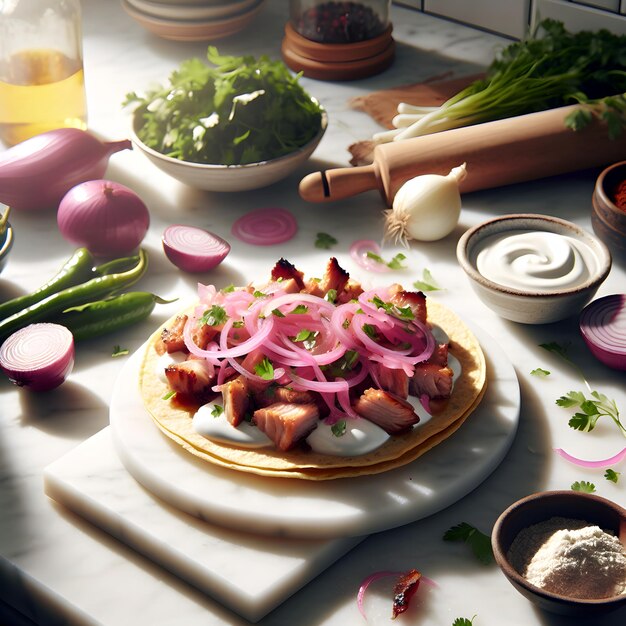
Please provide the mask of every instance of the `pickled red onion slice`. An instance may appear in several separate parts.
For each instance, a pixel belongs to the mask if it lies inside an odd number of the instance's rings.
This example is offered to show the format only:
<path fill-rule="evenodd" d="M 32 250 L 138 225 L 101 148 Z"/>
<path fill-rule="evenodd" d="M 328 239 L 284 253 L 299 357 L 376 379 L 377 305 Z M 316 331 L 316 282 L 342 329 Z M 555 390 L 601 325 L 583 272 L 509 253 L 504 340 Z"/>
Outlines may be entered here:
<path fill-rule="evenodd" d="M 617 464 L 626 459 L 626 446 L 621 451 L 611 457 L 599 460 L 587 460 L 576 457 L 568 453 L 564 450 L 560 448 L 555 448 L 554 451 L 560 456 L 566 460 L 578 466 L 588 468 L 602 468 Z"/>
<path fill-rule="evenodd" d="M 245 243 L 262 246 L 273 245 L 285 242 L 294 237 L 298 229 L 296 219 L 290 211 L 282 208 L 262 208 L 247 213 L 234 222 L 231 231 L 234 236 Z"/>

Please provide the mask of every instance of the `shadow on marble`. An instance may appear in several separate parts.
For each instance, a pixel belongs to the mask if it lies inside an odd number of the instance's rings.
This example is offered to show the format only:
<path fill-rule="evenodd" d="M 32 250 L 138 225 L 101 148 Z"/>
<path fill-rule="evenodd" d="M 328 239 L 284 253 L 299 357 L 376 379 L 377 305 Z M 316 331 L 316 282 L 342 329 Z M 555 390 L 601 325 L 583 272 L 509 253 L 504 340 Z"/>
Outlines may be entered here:
<path fill-rule="evenodd" d="M 82 440 L 108 425 L 108 407 L 98 396 L 85 387 L 68 379 L 62 386 L 49 392 L 42 393 L 30 392 L 22 388 L 20 395 L 20 403 L 21 413 L 17 417 L 23 427 L 35 428 L 50 434 L 76 440 Z"/>

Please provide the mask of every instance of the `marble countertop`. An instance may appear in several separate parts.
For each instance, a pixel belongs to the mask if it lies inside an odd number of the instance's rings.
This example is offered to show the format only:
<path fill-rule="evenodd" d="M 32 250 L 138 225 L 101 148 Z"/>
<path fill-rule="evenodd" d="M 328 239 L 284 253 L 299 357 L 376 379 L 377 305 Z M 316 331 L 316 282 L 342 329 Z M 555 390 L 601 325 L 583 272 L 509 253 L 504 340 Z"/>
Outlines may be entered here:
<path fill-rule="evenodd" d="M 547 326 L 524 326 L 501 319 L 479 302 L 455 260 L 455 244 L 466 228 L 496 215 L 527 211 L 561 216 L 590 229 L 590 202 L 596 171 L 464 195 L 461 220 L 455 231 L 441 242 L 413 245 L 408 253 L 409 270 L 388 275 L 406 284 L 415 281 L 426 267 L 444 288 L 435 297 L 485 331 L 504 348 L 519 378 L 522 400 L 518 433 L 508 454 L 493 474 L 459 502 L 423 520 L 372 535 L 259 622 L 265 626 L 291 623 L 336 626 L 362 622 L 355 603 L 359 582 L 374 571 L 418 568 L 440 585 L 423 606 L 409 613 L 406 623 L 446 626 L 459 616 L 476 617 L 475 626 L 506 623 L 510 626 L 534 624 L 562 625 L 585 622 L 538 611 L 512 588 L 495 565 L 482 567 L 463 546 L 442 542 L 443 531 L 464 520 L 488 533 L 500 512 L 520 497 L 545 489 L 568 489 L 575 480 L 594 481 L 598 495 L 626 504 L 626 477 L 615 484 L 604 479 L 601 472 L 574 467 L 552 453 L 555 446 L 595 459 L 616 453 L 625 443 L 612 423 L 600 421 L 593 433 L 581 434 L 568 428 L 569 413 L 555 405 L 556 397 L 583 386 L 576 373 L 537 345 L 553 340 L 567 345 L 592 385 L 614 399 L 626 413 L 625 375 L 596 363 L 578 335 L 576 317 Z M 115 335 L 79 345 L 72 378 L 52 393 L 33 395 L 0 380 L 0 623 L 15 624 L 196 625 L 249 623 L 43 494 L 43 469 L 108 425 L 110 401 L 121 365 L 111 354 L 115 343 L 134 352 L 157 325 L 176 311 L 176 303 L 159 306 L 148 321 Z M 276 185 L 250 193 L 219 194 L 192 190 L 160 173 L 139 154 L 127 150 L 113 156 L 106 176 L 134 188 L 149 206 L 152 220 L 145 243 L 152 265 L 141 286 L 166 298 L 192 298 L 198 278 L 178 272 L 163 256 L 159 237 L 167 224 L 178 222 L 200 225 L 232 241 L 232 252 L 223 264 L 201 280 L 221 286 L 263 277 L 280 255 L 315 276 L 329 255 L 313 246 L 317 231 L 329 232 L 339 240 L 331 251 L 345 268 L 364 281 L 371 280 L 349 259 L 348 248 L 356 238 L 381 239 L 382 200 L 374 191 L 333 205 L 304 204 L 296 192 L 301 175 L 323 167 L 348 165 L 347 146 L 379 129 L 367 115 L 349 109 L 349 98 L 377 89 L 415 82 L 450 70 L 458 75 L 473 73 L 486 65 L 503 39 L 394 5 L 392 17 L 398 49 L 395 64 L 380 76 L 351 83 L 327 83 L 305 79 L 301 82 L 328 109 L 330 126 L 312 160 L 305 168 Z M 182 59 L 205 54 L 206 44 L 169 42 L 150 35 L 125 14 L 119 3 L 83 0 L 85 66 L 90 128 L 111 139 L 126 137 L 130 118 L 120 107 L 126 93 L 165 79 Z M 32 290 L 55 271 L 74 250 L 57 232 L 55 215 L 15 213 L 11 217 L 17 235 L 12 255 L 0 278 L 0 300 Z M 231 222 L 248 211 L 265 206 L 282 206 L 294 212 L 300 228 L 295 239 L 283 245 L 253 248 L 230 237 Z M 267 53 L 277 58 L 287 13 L 285 1 L 269 0 L 251 29 L 219 43 L 220 53 Z M 391 598 L 374 593 L 368 610 L 370 624 L 388 624 Z M 617 260 L 597 296 L 625 291 L 626 267 Z M 623 610 L 591 623 L 603 626 L 616 626 L 626 621 Z M 553 372 L 547 379 L 538 379 L 529 373 L 540 366 Z M 385 255 L 400 251 L 385 247 Z"/>

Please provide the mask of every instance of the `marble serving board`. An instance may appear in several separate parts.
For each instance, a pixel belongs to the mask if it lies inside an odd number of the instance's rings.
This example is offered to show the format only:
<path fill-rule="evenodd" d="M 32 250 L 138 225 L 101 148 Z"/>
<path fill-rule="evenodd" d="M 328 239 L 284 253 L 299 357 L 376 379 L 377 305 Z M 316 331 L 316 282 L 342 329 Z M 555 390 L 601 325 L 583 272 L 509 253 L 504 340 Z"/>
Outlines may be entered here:
<path fill-rule="evenodd" d="M 487 390 L 480 404 L 461 427 L 447 439 L 411 463 L 377 475 L 322 481 L 270 478 L 219 467 L 197 458 L 163 435 L 144 408 L 137 384 L 144 347 L 139 349 L 125 364 L 118 378 L 110 405 L 110 423 L 116 450 L 129 473 L 149 491 L 176 508 L 204 520 L 247 532 L 253 519 L 255 532 L 269 535 L 327 539 L 343 536 L 355 536 L 379 532 L 424 518 L 456 502 L 484 481 L 502 461 L 513 440 L 518 424 L 520 404 L 520 389 L 515 371 L 502 349 L 481 329 L 471 326 L 481 344 L 487 360 Z"/>
<path fill-rule="evenodd" d="M 125 470 L 114 449 L 110 427 L 107 427 L 44 469 L 44 488 L 47 495 L 248 620 L 256 622 L 302 587 L 361 541 L 365 537 L 349 537 L 338 539 L 302 539 L 260 536 L 214 525 L 175 509 L 146 490 Z"/>

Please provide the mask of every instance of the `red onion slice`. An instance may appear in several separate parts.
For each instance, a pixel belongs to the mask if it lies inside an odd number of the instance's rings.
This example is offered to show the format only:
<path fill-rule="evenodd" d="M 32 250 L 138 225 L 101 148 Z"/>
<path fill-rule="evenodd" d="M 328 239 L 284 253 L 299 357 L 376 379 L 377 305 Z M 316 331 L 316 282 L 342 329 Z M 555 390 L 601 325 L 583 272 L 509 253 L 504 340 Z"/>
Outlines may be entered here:
<path fill-rule="evenodd" d="M 387 272 L 389 269 L 386 264 L 376 261 L 368 256 L 368 252 L 374 253 L 377 257 L 381 257 L 382 252 L 380 247 L 374 240 L 357 240 L 350 246 L 349 253 L 353 260 L 360 266 L 369 271 L 382 272 Z"/>
<path fill-rule="evenodd" d="M 166 228 L 162 236 L 162 245 L 167 258 L 175 265 L 186 272 L 195 273 L 208 271 L 220 264 L 229 253 L 231 248 L 230 244 L 217 235 L 201 228 L 178 224 L 174 224 Z"/>
<path fill-rule="evenodd" d="M 626 446 L 621 451 L 611 457 L 604 459 L 592 461 L 578 458 L 568 453 L 560 448 L 555 448 L 554 450 L 559 456 L 576 465 L 581 467 L 594 469 L 608 467 L 619 463 L 626 459 Z"/>
<path fill-rule="evenodd" d="M 357 606 L 359 611 L 365 620 L 368 620 L 363 605 L 366 591 L 371 584 L 383 578 L 393 576 L 398 578 L 402 576 L 405 572 L 384 570 L 373 573 L 364 579 L 360 585 L 357 597 Z M 420 582 L 434 588 L 438 587 L 437 583 L 433 580 L 422 575 L 420 579 Z"/>
<path fill-rule="evenodd" d="M 287 241 L 294 237 L 298 228 L 296 220 L 292 213 L 282 208 L 262 208 L 250 212 L 236 220 L 232 227 L 231 233 L 240 240 L 249 244 L 262 246 L 273 245 Z"/>
<path fill-rule="evenodd" d="M 73 335 L 67 328 L 59 324 L 47 323 L 40 323 L 27 326 L 17 331 L 8 337 L 0 348 L 0 367 L 14 384 L 36 391 L 46 391 L 57 387 L 63 383 L 73 368 L 75 355 Z"/>
<path fill-rule="evenodd" d="M 626 294 L 614 294 L 597 299 L 586 306 L 581 313 L 579 322 L 581 334 L 593 355 L 599 360 L 610 367 L 621 370 L 626 370 Z"/>

